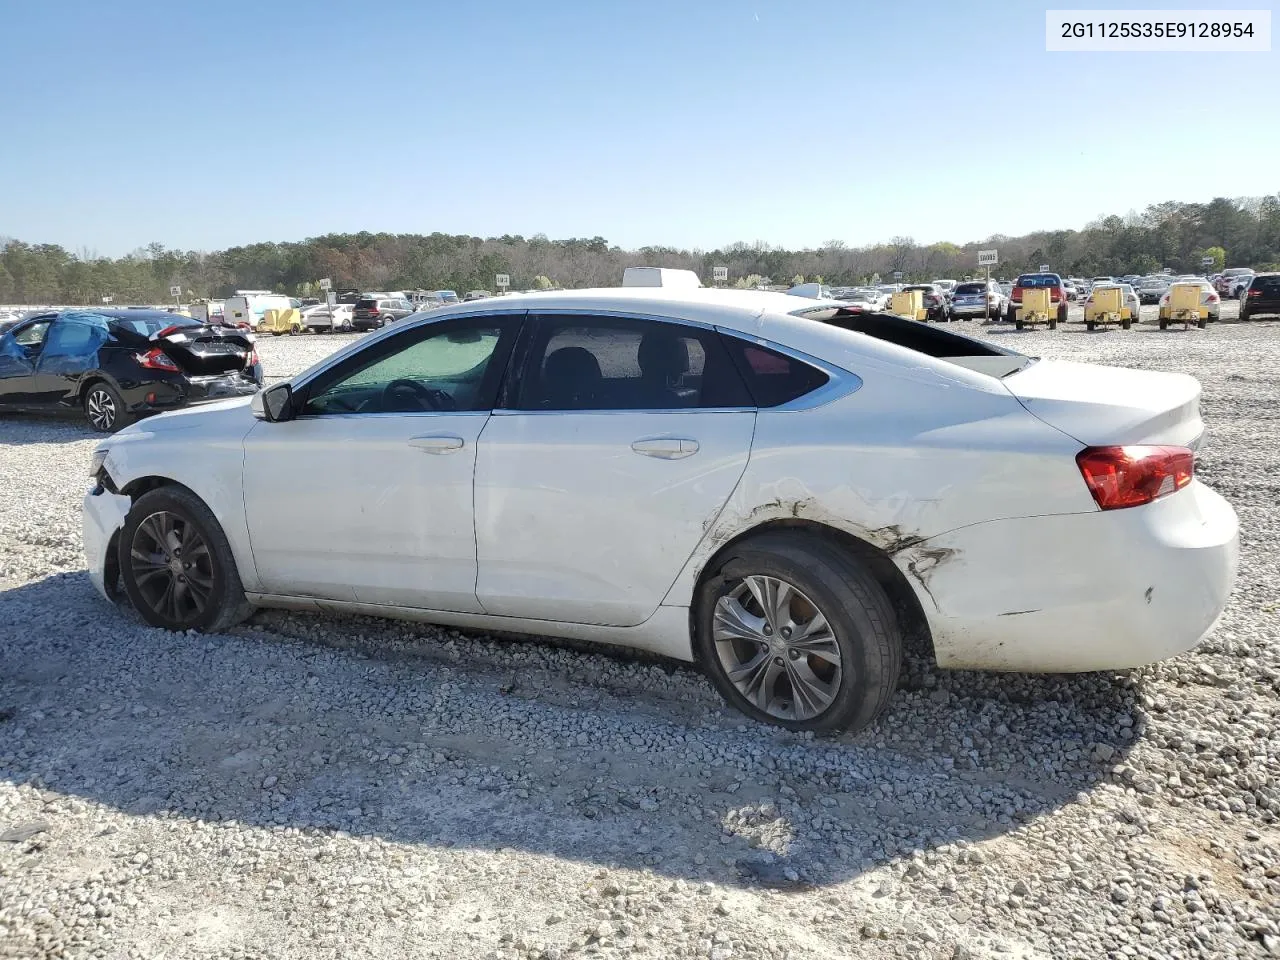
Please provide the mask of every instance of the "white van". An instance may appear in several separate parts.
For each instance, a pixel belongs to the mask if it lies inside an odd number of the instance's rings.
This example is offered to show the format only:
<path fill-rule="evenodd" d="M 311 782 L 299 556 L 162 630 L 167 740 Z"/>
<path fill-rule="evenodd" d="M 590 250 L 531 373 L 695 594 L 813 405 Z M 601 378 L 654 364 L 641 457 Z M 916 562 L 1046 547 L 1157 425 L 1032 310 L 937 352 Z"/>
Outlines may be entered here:
<path fill-rule="evenodd" d="M 693 270 L 641 266 L 624 268 L 622 287 L 661 287 L 686 289 L 703 287 L 697 274 Z"/>
<path fill-rule="evenodd" d="M 188 306 L 189 314 L 192 318 L 207 324 L 220 324 L 224 322 L 225 301 L 221 300 L 208 300 L 204 301 L 195 301 Z"/>
<path fill-rule="evenodd" d="M 794 296 L 827 300 L 832 299 L 831 290 L 827 285 L 815 282 L 809 282 L 794 286 L 786 291 L 789 295 Z"/>
<path fill-rule="evenodd" d="M 292 308 L 291 299 L 287 296 L 273 293 L 269 291 L 237 290 L 235 296 L 226 299 L 224 303 L 224 322 L 230 325 L 254 330 L 263 319 L 264 312 L 272 309 L 279 310 L 287 310 Z"/>

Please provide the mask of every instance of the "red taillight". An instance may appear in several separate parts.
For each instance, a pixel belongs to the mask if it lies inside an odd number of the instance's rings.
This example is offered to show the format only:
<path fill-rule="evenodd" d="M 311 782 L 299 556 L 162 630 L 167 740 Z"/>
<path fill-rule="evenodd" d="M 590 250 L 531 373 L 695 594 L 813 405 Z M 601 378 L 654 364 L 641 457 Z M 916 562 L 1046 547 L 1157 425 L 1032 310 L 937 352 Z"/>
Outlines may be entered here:
<path fill-rule="evenodd" d="M 137 360 L 142 367 L 147 369 L 162 370 L 177 372 L 179 368 L 160 348 L 154 348 L 144 353 L 135 354 Z"/>
<path fill-rule="evenodd" d="M 1023 289 L 1019 286 L 1015 286 L 1012 291 L 1011 296 L 1013 300 L 1020 302 L 1022 298 Z"/>
<path fill-rule="evenodd" d="M 252 350 L 246 365 L 251 367 L 256 365 L 260 362 L 255 346 Z"/>
<path fill-rule="evenodd" d="M 183 328 L 177 325 L 172 325 L 163 329 L 156 334 L 157 337 L 165 337 Z"/>
<path fill-rule="evenodd" d="M 1145 504 L 1172 493 L 1188 485 L 1194 477 L 1194 453 L 1186 447 L 1130 445 L 1087 448 L 1076 455 L 1077 464 L 1094 499 L 1102 510 L 1118 509 Z"/>
<path fill-rule="evenodd" d="M 1261 288 L 1257 289 L 1249 289 L 1247 296 L 1250 297 L 1257 297 L 1261 295 Z"/>

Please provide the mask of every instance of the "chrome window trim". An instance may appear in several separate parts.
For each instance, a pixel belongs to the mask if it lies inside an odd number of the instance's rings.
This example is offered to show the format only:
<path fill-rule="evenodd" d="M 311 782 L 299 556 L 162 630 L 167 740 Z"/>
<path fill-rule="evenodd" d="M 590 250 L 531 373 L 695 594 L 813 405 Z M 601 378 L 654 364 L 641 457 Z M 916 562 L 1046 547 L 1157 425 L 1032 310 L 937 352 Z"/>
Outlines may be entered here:
<path fill-rule="evenodd" d="M 494 411 L 487 410 L 477 410 L 475 411 L 384 411 L 362 413 L 357 411 L 349 411 L 321 414 L 317 413 L 301 414 L 291 419 L 297 421 L 309 420 L 326 421 L 337 419 L 358 418 L 362 419 L 402 417 L 461 417 L 476 416 L 489 417 Z"/>

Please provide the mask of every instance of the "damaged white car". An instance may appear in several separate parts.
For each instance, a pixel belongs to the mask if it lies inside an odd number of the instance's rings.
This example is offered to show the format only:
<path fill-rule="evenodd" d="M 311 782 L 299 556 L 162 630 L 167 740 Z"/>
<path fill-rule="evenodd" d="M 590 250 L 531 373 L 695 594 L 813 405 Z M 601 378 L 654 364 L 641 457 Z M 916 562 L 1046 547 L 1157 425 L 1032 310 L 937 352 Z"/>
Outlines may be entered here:
<path fill-rule="evenodd" d="M 1231 506 L 1195 478 L 1194 452 L 1202 437 L 1198 384 L 1192 377 L 1035 359 L 898 317 L 849 311 L 844 305 L 753 291 L 635 288 L 520 295 L 438 309 L 357 341 L 306 372 L 253 397 L 155 417 L 112 436 L 96 450 L 84 513 L 89 570 L 105 596 L 128 600 L 148 623 L 172 629 L 227 630 L 259 606 L 375 614 L 473 628 L 587 639 L 637 648 L 700 664 L 730 703 L 757 719 L 805 730 L 859 729 L 879 715 L 897 684 L 904 634 L 927 636 L 940 666 L 1025 671 L 1080 671 L 1140 665 L 1192 649 L 1219 617 L 1236 574 L 1238 525 Z"/>

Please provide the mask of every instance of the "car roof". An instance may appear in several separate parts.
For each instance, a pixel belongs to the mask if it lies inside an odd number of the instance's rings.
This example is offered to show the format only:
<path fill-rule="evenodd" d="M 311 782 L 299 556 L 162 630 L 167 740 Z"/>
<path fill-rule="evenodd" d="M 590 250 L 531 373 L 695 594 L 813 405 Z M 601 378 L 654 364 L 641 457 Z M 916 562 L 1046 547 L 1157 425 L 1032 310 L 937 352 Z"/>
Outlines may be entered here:
<path fill-rule="evenodd" d="M 108 309 L 83 308 L 75 310 L 60 311 L 59 316 L 71 314 L 86 314 L 119 320 L 164 320 L 177 323 L 184 321 L 197 322 L 191 318 L 181 314 L 174 314 L 164 310 L 148 309 Z"/>

